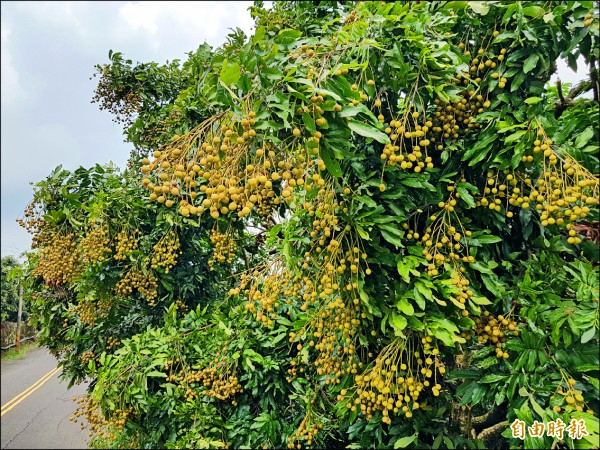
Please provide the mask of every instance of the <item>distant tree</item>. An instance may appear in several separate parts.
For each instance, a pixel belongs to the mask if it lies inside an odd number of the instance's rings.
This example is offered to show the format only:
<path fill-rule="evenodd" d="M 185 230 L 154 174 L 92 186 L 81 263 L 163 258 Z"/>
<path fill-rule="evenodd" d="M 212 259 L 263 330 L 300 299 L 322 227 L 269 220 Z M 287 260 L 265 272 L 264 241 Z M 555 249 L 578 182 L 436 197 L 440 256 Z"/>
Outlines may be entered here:
<path fill-rule="evenodd" d="M 15 256 L 7 256 L 1 258 L 1 283 L 0 287 L 1 291 L 1 321 L 16 321 L 17 317 L 18 301 L 18 279 L 14 277 L 8 276 L 12 269 L 20 265 Z"/>

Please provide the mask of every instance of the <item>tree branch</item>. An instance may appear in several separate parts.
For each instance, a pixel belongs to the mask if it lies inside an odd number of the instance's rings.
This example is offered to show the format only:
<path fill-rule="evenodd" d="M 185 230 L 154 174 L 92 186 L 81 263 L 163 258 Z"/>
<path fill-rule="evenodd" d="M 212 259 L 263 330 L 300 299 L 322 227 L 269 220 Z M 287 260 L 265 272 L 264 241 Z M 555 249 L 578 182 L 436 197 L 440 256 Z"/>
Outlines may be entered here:
<path fill-rule="evenodd" d="M 571 88 L 568 93 L 566 97 L 564 95 L 562 91 L 562 83 L 559 78 L 557 81 L 557 93 L 560 101 L 555 102 L 555 118 L 558 119 L 566 109 L 575 104 L 575 98 L 583 93 L 588 91 L 594 87 L 594 83 L 589 80 L 583 80 Z M 596 82 L 597 85 L 597 79 Z"/>
<path fill-rule="evenodd" d="M 557 87 L 557 91 L 560 102 L 560 104 L 564 104 L 566 103 L 564 95 L 562 91 L 562 83 L 560 79 L 557 79 L 556 85 Z"/>
<path fill-rule="evenodd" d="M 593 97 L 596 102 L 600 101 L 599 100 L 599 93 L 600 87 L 598 77 L 598 69 L 596 66 L 597 61 L 593 54 L 590 57 L 590 78 L 592 86 L 593 92 Z"/>
<path fill-rule="evenodd" d="M 581 82 L 571 88 L 567 96 L 567 101 L 573 101 L 576 97 L 585 92 L 589 91 L 593 86 L 592 87 L 592 82 L 589 80 L 582 80 Z"/>
<path fill-rule="evenodd" d="M 484 441 L 499 435 L 504 431 L 509 424 L 508 421 L 502 421 L 483 430 L 477 435 L 477 440 Z"/>

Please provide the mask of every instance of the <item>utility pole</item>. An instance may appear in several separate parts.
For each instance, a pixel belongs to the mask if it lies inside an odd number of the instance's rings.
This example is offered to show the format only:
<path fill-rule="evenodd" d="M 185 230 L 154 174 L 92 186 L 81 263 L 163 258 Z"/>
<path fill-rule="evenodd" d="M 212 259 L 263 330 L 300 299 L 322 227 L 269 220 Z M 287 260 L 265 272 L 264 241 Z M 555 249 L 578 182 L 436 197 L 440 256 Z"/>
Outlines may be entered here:
<path fill-rule="evenodd" d="M 18 353 L 20 349 L 20 339 L 22 316 L 23 293 L 22 283 L 20 279 L 19 284 L 19 298 L 17 318 L 17 324 L 16 331 L 15 344 L 16 352 Z"/>

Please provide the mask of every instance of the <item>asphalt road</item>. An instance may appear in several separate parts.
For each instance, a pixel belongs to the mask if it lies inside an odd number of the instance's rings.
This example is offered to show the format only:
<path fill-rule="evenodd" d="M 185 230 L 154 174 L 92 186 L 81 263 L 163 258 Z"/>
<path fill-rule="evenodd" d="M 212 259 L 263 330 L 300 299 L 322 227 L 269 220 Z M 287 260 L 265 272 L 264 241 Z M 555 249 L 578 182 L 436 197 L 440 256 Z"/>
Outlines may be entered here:
<path fill-rule="evenodd" d="M 67 382 L 59 380 L 60 370 L 54 370 L 57 365 L 56 359 L 43 347 L 27 353 L 25 358 L 1 363 L 1 392 L 0 396 L 2 408 L 1 425 L 1 449 L 86 449 L 89 437 L 86 430 L 81 430 L 80 425 L 70 421 L 69 418 L 77 407 L 74 398 L 84 394 L 86 390 L 86 384 L 74 385 L 71 389 L 67 389 Z M 46 380 L 36 384 L 41 379 Z"/>

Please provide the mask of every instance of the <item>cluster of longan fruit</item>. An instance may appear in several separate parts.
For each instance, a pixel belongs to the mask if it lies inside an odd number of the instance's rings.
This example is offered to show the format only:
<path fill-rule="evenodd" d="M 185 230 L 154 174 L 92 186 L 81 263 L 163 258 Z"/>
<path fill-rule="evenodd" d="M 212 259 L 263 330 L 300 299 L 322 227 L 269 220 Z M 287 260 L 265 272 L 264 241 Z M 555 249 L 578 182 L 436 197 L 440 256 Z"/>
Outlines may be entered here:
<path fill-rule="evenodd" d="M 97 65 L 96 68 L 100 76 L 100 79 L 96 88 L 94 96 L 90 103 L 99 103 L 100 110 L 108 110 L 113 116 L 112 120 L 116 123 L 121 123 L 126 127 L 133 125 L 134 117 L 141 111 L 142 105 L 142 100 L 139 93 L 130 88 L 125 86 L 119 81 L 114 79 L 114 76 L 109 65 Z"/>
<path fill-rule="evenodd" d="M 407 170 L 411 169 L 417 173 L 421 172 L 424 168 L 434 168 L 432 158 L 427 155 L 428 147 L 435 142 L 436 138 L 426 134 L 431 130 L 433 125 L 432 121 L 425 117 L 417 111 L 410 113 L 408 110 L 404 115 L 401 120 L 392 119 L 389 124 L 385 129 L 385 133 L 390 136 L 390 142 L 385 145 L 380 157 L 391 166 L 399 165 L 403 170 Z"/>
<path fill-rule="evenodd" d="M 244 391 L 241 385 L 232 365 L 227 365 L 227 361 L 220 357 L 224 354 L 220 351 L 215 355 L 215 359 L 206 367 L 197 371 L 187 371 L 181 370 L 178 375 L 170 374 L 165 381 L 179 383 L 177 389 L 183 391 L 187 399 L 192 400 L 197 397 L 201 392 L 209 396 L 224 401 Z M 196 388 L 201 386 L 205 387 L 204 392 Z M 232 400 L 233 406 L 237 405 L 236 401 Z"/>
<path fill-rule="evenodd" d="M 237 247 L 237 243 L 232 237 L 230 233 L 220 233 L 217 229 L 212 229 L 210 233 L 210 240 L 214 247 L 213 257 L 209 262 L 210 269 L 213 270 L 214 261 L 215 262 L 231 264 L 235 258 Z"/>
<path fill-rule="evenodd" d="M 351 392 L 343 388 L 337 398 L 341 402 L 346 401 L 346 407 L 352 411 L 358 411 L 370 421 L 377 411 L 381 411 L 381 422 L 391 424 L 391 414 L 401 414 L 410 419 L 413 411 L 422 407 L 418 401 L 421 394 L 428 387 L 434 396 L 439 396 L 442 386 L 435 382 L 438 373 L 441 375 L 445 373 L 445 367 L 439 356 L 439 349 L 432 345 L 432 336 L 422 337 L 422 351 L 407 348 L 407 340 L 398 338 L 384 348 L 376 359 L 375 364 L 359 375 L 355 376 L 355 387 Z"/>
<path fill-rule="evenodd" d="M 503 345 L 507 340 L 509 336 L 518 336 L 519 332 L 517 322 L 512 319 L 510 314 L 506 316 L 502 315 L 495 316 L 488 311 L 484 311 L 482 316 L 474 318 L 475 324 L 474 332 L 477 337 L 477 342 L 483 345 L 490 343 L 496 345 L 496 354 L 497 358 L 509 359 L 509 353 L 503 350 Z M 471 334 L 466 336 L 470 338 Z"/>
<path fill-rule="evenodd" d="M 107 339 L 106 348 L 107 351 L 119 346 L 121 344 L 120 340 L 117 337 L 111 336 Z"/>
<path fill-rule="evenodd" d="M 326 239 L 332 236 L 338 228 L 339 223 L 338 214 L 341 212 L 347 213 L 348 209 L 345 201 L 337 201 L 335 194 L 332 190 L 323 187 L 318 190 L 317 197 L 311 202 L 303 202 L 304 209 L 309 217 L 312 218 L 310 237 L 314 239 L 310 242 L 312 247 L 318 242 L 317 248 L 325 246 Z M 343 192 L 348 194 L 351 192 L 347 187 Z M 324 180 L 319 178 L 319 184 Z"/>
<path fill-rule="evenodd" d="M 139 239 L 141 236 L 142 232 L 138 229 L 131 231 L 127 229 L 122 229 L 116 236 L 115 252 L 114 259 L 118 261 L 123 261 L 136 250 L 138 249 L 139 245 Z"/>
<path fill-rule="evenodd" d="M 568 412 L 575 411 L 582 412 L 587 408 L 587 413 L 594 415 L 594 411 L 590 408 L 587 407 L 582 391 L 575 388 L 577 381 L 571 377 L 567 379 L 564 377 L 555 394 L 551 396 L 551 404 L 554 404 L 553 409 L 559 413 L 563 411 L 563 409 Z"/>
<path fill-rule="evenodd" d="M 484 190 L 484 197 L 479 200 L 476 205 L 486 207 L 498 211 L 502 211 L 502 199 L 506 199 L 506 216 L 511 219 L 514 214 L 508 209 L 508 205 L 525 209 L 529 208 L 534 205 L 535 209 L 540 212 L 540 223 L 545 227 L 555 225 L 566 227 L 569 232 L 569 243 L 574 244 L 582 242 L 572 230 L 571 222 L 575 222 L 587 216 L 590 211 L 590 207 L 598 204 L 598 192 L 599 186 L 598 179 L 592 175 L 578 163 L 570 157 L 566 157 L 566 161 L 561 165 L 550 164 L 544 168 L 540 176 L 534 184 L 527 174 L 521 173 L 512 173 L 508 169 L 496 174 L 489 170 L 487 174 L 486 186 Z M 548 147 L 545 152 L 555 153 Z M 499 179 L 502 174 L 503 180 Z"/>
<path fill-rule="evenodd" d="M 96 310 L 96 306 L 93 301 L 84 299 L 82 299 L 75 308 L 75 312 L 79 315 L 79 319 L 82 324 L 90 326 L 93 326 L 97 319 L 98 318 Z"/>
<path fill-rule="evenodd" d="M 189 312 L 189 308 L 187 304 L 178 298 L 174 303 L 174 305 L 178 312 L 183 316 L 184 316 Z"/>
<path fill-rule="evenodd" d="M 316 356 L 312 364 L 318 375 L 326 375 L 325 383 L 338 384 L 345 373 L 356 373 L 358 369 L 356 354 L 356 341 L 361 322 L 367 315 L 361 311 L 358 295 L 358 274 L 367 255 L 349 240 L 341 237 L 328 239 L 327 248 L 316 247 L 315 262 L 322 261 L 316 272 L 307 270 L 298 275 L 300 283 L 284 292 L 284 296 L 297 299 L 301 311 L 312 310 L 311 318 L 306 327 L 297 333 L 290 333 L 290 342 L 297 342 L 296 349 L 300 352 L 305 344 L 316 350 Z M 368 267 L 363 273 L 371 273 Z"/>
<path fill-rule="evenodd" d="M 181 254 L 180 247 L 181 246 L 179 237 L 175 230 L 171 229 L 153 246 L 153 250 L 150 261 L 152 269 L 164 268 L 166 273 L 176 265 L 179 254 Z"/>
<path fill-rule="evenodd" d="M 116 290 L 117 295 L 124 297 L 128 297 L 136 290 L 146 299 L 151 306 L 155 306 L 158 293 L 158 283 L 155 275 L 151 270 L 146 273 L 142 273 L 137 267 L 133 267 L 123 275 L 121 280 L 117 283 Z"/>
<path fill-rule="evenodd" d="M 454 268 L 454 272 L 451 279 L 452 284 L 457 288 L 458 292 L 451 299 L 452 302 L 462 310 L 462 314 L 464 317 L 468 317 L 469 313 L 465 306 L 468 300 L 472 298 L 475 293 L 469 288 L 470 282 L 464 275 L 465 269 L 463 266 L 458 267 L 455 264 Z"/>
<path fill-rule="evenodd" d="M 185 136 L 179 138 L 163 150 L 154 152 L 155 160 L 151 162 L 148 158 L 143 161 L 142 172 L 149 174 L 142 180 L 142 184 L 152 191 L 149 198 L 170 207 L 179 201 L 178 211 L 185 216 L 201 215 L 207 210 L 213 219 L 235 212 L 240 217 L 247 215 L 256 208 L 259 213 L 267 214 L 281 201 L 275 191 L 275 184 L 279 184 L 281 179 L 292 181 L 288 171 L 292 168 L 293 162 L 283 160 L 285 153 L 276 154 L 273 145 L 265 140 L 261 148 L 253 148 L 251 143 L 257 132 L 252 128 L 256 122 L 256 112 L 250 111 L 247 117 L 237 120 L 230 118 L 222 119 L 217 130 L 208 127 L 213 125 L 214 118 L 201 124 Z M 148 176 L 154 172 L 158 180 L 154 184 Z M 303 185 L 304 179 L 298 176 L 298 183 Z M 299 166 L 294 168 L 294 172 L 301 170 Z"/>
<path fill-rule="evenodd" d="M 119 433 L 123 432 L 127 420 L 133 416 L 133 408 L 121 409 L 115 409 L 108 421 L 99 404 L 91 396 L 87 395 L 76 399 L 78 407 L 69 420 L 77 423 L 80 417 L 84 417 L 87 420 L 81 423 L 81 429 L 84 430 L 86 426 L 90 429 L 89 437 L 96 436 L 111 440 L 117 439 L 116 432 Z"/>
<path fill-rule="evenodd" d="M 248 300 L 244 308 L 255 316 L 256 320 L 270 327 L 277 316 L 277 309 L 285 303 L 289 305 L 296 304 L 302 312 L 312 311 L 311 318 L 306 327 L 297 333 L 291 331 L 289 341 L 295 344 L 297 352 L 301 351 L 305 345 L 317 352 L 312 364 L 318 375 L 328 375 L 325 383 L 338 383 L 345 373 L 356 373 L 358 367 L 355 354 L 357 334 L 361 321 L 367 315 L 360 312 L 360 302 L 357 295 L 359 270 L 366 259 L 367 255 L 355 246 L 344 251 L 342 247 L 345 241 L 340 238 L 329 238 L 325 241 L 323 237 L 317 241 L 317 245 L 323 244 L 325 248 L 317 247 L 314 259 L 308 258 L 302 266 L 293 272 L 288 271 L 283 260 L 277 259 L 259 270 L 244 274 L 241 279 L 239 286 L 230 290 L 229 295 L 242 295 Z M 288 373 L 293 377 L 297 373 L 293 366 Z M 321 265 L 308 269 L 308 262 Z"/>
<path fill-rule="evenodd" d="M 423 246 L 422 254 L 429 263 L 427 274 L 432 277 L 439 275 L 439 267 L 446 263 L 456 266 L 460 263 L 471 263 L 475 261 L 474 257 L 468 254 L 468 246 L 465 239 L 471 236 L 473 232 L 464 229 L 460 220 L 454 209 L 457 203 L 455 197 L 460 197 L 459 193 L 454 191 L 454 186 L 447 186 L 451 194 L 446 201 L 440 201 L 437 206 L 441 209 L 438 213 L 430 215 L 427 219 L 427 225 L 422 236 L 417 230 L 417 226 L 412 230 L 407 222 L 401 225 L 406 232 L 406 239 L 420 241 Z M 465 271 L 461 266 L 460 271 Z"/>
<path fill-rule="evenodd" d="M 599 204 L 599 180 L 569 155 L 565 155 L 561 165 L 552 162 L 551 158 L 557 156 L 550 147 L 544 153 L 544 162 L 548 158 L 549 164 L 544 164 L 544 169 L 537 181 L 536 199 L 538 203 L 536 207 L 540 212 L 540 219 L 543 226 L 547 226 L 556 224 L 560 226 L 567 226 L 571 223 L 586 217 L 590 211 L 590 207 Z M 574 235 L 570 235 L 572 243 L 579 243 L 580 239 Z M 551 152 L 550 156 L 546 156 L 547 152 Z M 566 228 L 571 231 L 571 227 Z"/>
<path fill-rule="evenodd" d="M 60 285 L 68 283 L 75 277 L 81 273 L 77 239 L 73 233 L 61 234 L 53 232 L 46 236 L 50 241 L 46 241 L 40 251 L 38 263 L 32 272 L 33 276 L 42 276 L 46 285 Z"/>
<path fill-rule="evenodd" d="M 290 366 L 292 366 L 287 369 L 287 373 L 286 380 L 288 383 L 292 383 L 293 380 L 297 378 L 298 374 L 298 372 L 303 373 L 305 372 L 304 367 L 299 367 L 298 362 L 295 358 L 290 361 Z"/>
<path fill-rule="evenodd" d="M 40 212 L 38 208 L 40 204 L 36 199 L 28 204 L 24 212 L 23 218 L 17 218 L 16 221 L 21 227 L 25 228 L 27 232 L 34 235 L 32 243 L 32 248 L 36 248 L 36 242 L 39 238 L 39 234 L 40 234 L 47 224 L 44 220 L 40 218 Z"/>
<path fill-rule="evenodd" d="M 284 263 L 280 259 L 276 259 L 270 264 L 263 268 L 260 272 L 255 268 L 255 273 L 249 274 L 245 274 L 242 278 L 239 287 L 231 290 L 229 295 L 239 295 L 240 291 L 248 301 L 245 306 L 246 310 L 252 313 L 256 320 L 269 327 L 273 325 L 273 321 L 277 316 L 276 311 L 280 304 L 279 298 L 288 287 L 292 281 L 291 275 L 287 270 Z"/>
<path fill-rule="evenodd" d="M 473 81 L 478 85 L 489 74 L 492 79 L 499 79 L 499 87 L 504 88 L 507 81 L 505 78 L 501 77 L 499 72 L 495 70 L 504 60 L 508 56 L 508 52 L 506 48 L 492 48 L 494 39 L 501 33 L 495 29 L 491 35 L 491 37 L 487 43 L 485 37 L 479 44 L 480 46 L 474 54 L 469 48 L 470 42 L 467 40 L 458 44 L 458 48 L 463 51 L 465 56 L 471 56 L 469 72 L 462 74 L 462 84 L 466 86 Z"/>
<path fill-rule="evenodd" d="M 584 16 L 583 25 L 584 27 L 588 27 L 592 25 L 593 21 L 593 14 L 591 13 L 589 13 Z"/>
<path fill-rule="evenodd" d="M 486 184 L 484 188 L 484 194 L 482 198 L 477 200 L 476 205 L 487 208 L 493 211 L 501 212 L 503 207 L 503 202 L 506 209 L 506 217 L 513 218 L 513 212 L 508 209 L 508 205 L 519 207 L 526 209 L 530 207 L 530 202 L 531 198 L 524 193 L 532 183 L 530 178 L 526 174 L 514 173 L 507 169 L 500 172 L 495 174 L 492 170 L 486 172 Z"/>
<path fill-rule="evenodd" d="M 302 448 L 301 442 L 306 442 L 304 443 L 309 446 L 313 444 L 313 440 L 318 433 L 324 426 L 323 422 L 317 418 L 315 414 L 311 411 L 308 411 L 300 424 L 294 434 L 287 439 L 287 447 L 291 449 L 294 448 Z"/>
<path fill-rule="evenodd" d="M 95 353 L 91 351 L 86 351 L 81 354 L 80 358 L 83 363 L 87 365 L 88 361 L 93 360 L 95 356 Z"/>
<path fill-rule="evenodd" d="M 307 337 L 309 347 L 314 347 L 317 352 L 313 365 L 318 375 L 326 375 L 325 384 L 339 384 L 344 375 L 357 373 L 360 366 L 356 354 L 357 344 L 356 342 L 362 319 L 366 318 L 366 313 L 361 313 L 359 305 L 349 300 L 345 303 L 340 296 L 327 303 L 317 311 L 310 323 L 310 330 L 313 334 Z"/>
<path fill-rule="evenodd" d="M 80 253 L 80 259 L 82 264 L 90 264 L 95 267 L 100 262 L 107 261 L 106 253 L 111 253 L 109 229 L 107 224 L 103 224 L 99 226 L 87 225 L 84 230 L 85 236 L 79 241 L 78 250 Z"/>
<path fill-rule="evenodd" d="M 97 315 L 100 317 L 107 317 L 114 303 L 114 298 L 109 296 L 103 296 L 98 299 L 97 304 Z"/>
<path fill-rule="evenodd" d="M 80 417 L 83 417 L 87 420 L 81 424 L 81 429 L 84 430 L 86 425 L 90 428 L 91 436 L 100 431 L 102 427 L 106 425 L 106 420 L 98 402 L 94 401 L 92 397 L 88 395 L 87 395 L 76 398 L 78 406 L 69 420 L 77 423 Z"/>

